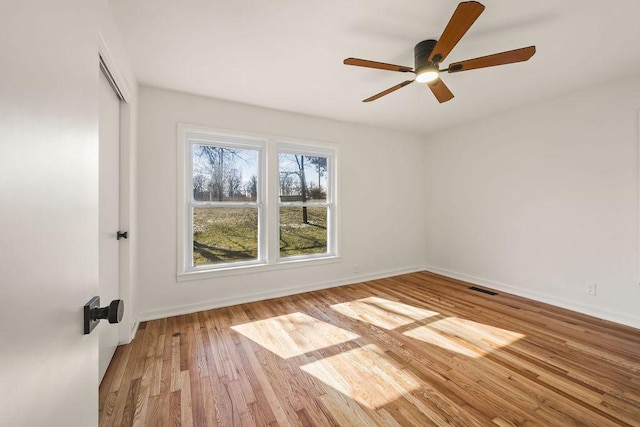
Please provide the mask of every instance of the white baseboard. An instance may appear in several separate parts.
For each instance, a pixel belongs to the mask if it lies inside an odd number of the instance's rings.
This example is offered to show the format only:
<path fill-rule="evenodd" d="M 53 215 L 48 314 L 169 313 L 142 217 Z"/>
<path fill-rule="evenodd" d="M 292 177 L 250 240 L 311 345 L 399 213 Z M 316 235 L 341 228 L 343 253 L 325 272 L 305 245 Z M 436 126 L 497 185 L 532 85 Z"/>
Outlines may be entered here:
<path fill-rule="evenodd" d="M 515 295 L 560 307 L 598 318 L 640 329 L 640 318 L 630 316 L 580 304 L 550 295 L 542 294 L 518 287 L 487 279 L 477 277 L 433 266 L 426 266 L 425 270 L 444 276 L 468 282 L 472 284 L 489 287 L 497 290 L 510 293 Z"/>
<path fill-rule="evenodd" d="M 206 310 L 230 306 L 245 303 L 287 296 L 316 290 L 325 289 L 357 283 L 411 273 L 424 270 L 424 265 L 410 267 L 354 276 L 334 281 L 324 281 L 286 288 L 272 290 L 238 296 L 232 298 L 203 301 L 196 303 L 170 307 L 154 310 L 146 311 L 139 314 L 138 319 L 140 322 L 180 315 L 193 313 Z"/>

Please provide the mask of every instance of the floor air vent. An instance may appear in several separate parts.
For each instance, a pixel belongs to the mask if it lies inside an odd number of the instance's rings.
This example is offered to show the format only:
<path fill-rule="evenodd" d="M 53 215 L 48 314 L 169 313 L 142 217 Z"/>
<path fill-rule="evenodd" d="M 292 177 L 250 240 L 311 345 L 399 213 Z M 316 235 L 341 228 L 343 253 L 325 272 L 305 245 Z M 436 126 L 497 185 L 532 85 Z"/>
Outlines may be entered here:
<path fill-rule="evenodd" d="M 483 293 L 490 295 L 497 295 L 497 292 L 495 292 L 473 286 L 471 287 L 469 287 L 469 289 L 475 291 Z"/>

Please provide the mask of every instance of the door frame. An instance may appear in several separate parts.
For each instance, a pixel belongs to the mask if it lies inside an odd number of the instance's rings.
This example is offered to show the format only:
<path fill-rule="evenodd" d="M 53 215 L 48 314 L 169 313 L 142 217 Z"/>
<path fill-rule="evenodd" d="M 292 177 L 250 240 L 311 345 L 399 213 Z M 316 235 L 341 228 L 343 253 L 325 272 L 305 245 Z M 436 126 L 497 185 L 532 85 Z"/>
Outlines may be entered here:
<path fill-rule="evenodd" d="M 136 132 L 135 123 L 135 96 L 134 88 L 121 71 L 116 60 L 110 51 L 103 35 L 99 33 L 98 41 L 99 67 L 96 71 L 102 72 L 99 68 L 103 69 L 114 90 L 121 100 L 120 111 L 120 153 L 119 164 L 120 192 L 119 196 L 120 208 L 120 229 L 128 232 L 129 237 L 120 242 L 120 274 L 119 278 L 120 286 L 120 297 L 124 302 L 125 309 L 122 322 L 118 325 L 119 344 L 127 344 L 134 338 L 138 325 L 136 305 L 135 279 L 136 275 L 135 263 L 136 243 L 136 231 L 135 172 Z"/>

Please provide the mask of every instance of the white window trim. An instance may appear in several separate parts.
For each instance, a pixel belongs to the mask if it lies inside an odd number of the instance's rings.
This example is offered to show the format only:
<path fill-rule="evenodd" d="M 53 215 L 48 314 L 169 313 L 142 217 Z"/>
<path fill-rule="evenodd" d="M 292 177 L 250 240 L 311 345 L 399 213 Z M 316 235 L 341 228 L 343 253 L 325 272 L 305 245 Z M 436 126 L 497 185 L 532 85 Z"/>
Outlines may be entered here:
<path fill-rule="evenodd" d="M 178 170 L 178 215 L 177 268 L 178 276 L 227 269 L 232 266 L 236 268 L 266 264 L 267 240 L 265 234 L 265 220 L 266 216 L 264 203 L 265 195 L 264 181 L 266 177 L 265 168 L 265 154 L 266 140 L 260 137 L 235 134 L 226 131 L 182 124 L 178 124 L 178 143 L 177 148 Z M 193 175 L 192 166 L 192 146 L 199 143 L 204 144 L 214 144 L 218 146 L 240 147 L 250 149 L 254 149 L 259 152 L 257 202 L 199 202 L 197 205 L 224 206 L 258 207 L 258 258 L 254 260 L 236 262 L 232 264 L 227 264 L 200 266 L 192 267 L 193 250 L 193 222 L 191 216 L 191 209 L 195 204 L 192 199 L 191 179 L 186 177 Z"/>
<path fill-rule="evenodd" d="M 321 156 L 327 158 L 328 183 L 327 196 L 326 202 L 316 202 L 312 201 L 302 202 L 281 202 L 279 196 L 279 188 L 276 188 L 272 198 L 276 201 L 277 209 L 276 217 L 277 223 L 275 229 L 277 232 L 280 228 L 279 217 L 279 208 L 282 206 L 290 206 L 327 207 L 327 253 L 280 257 L 279 239 L 276 239 L 274 251 L 276 255 L 275 263 L 285 263 L 306 260 L 318 259 L 337 256 L 336 241 L 336 201 L 335 197 L 336 189 L 336 149 L 323 146 L 311 146 L 304 144 L 295 144 L 288 142 L 276 141 L 276 156 L 283 152 L 307 156 Z M 278 183 L 279 179 L 279 168 L 274 168 L 274 178 Z"/>
<path fill-rule="evenodd" d="M 338 172 L 339 146 L 331 143 L 296 139 L 195 125 L 178 123 L 177 128 L 177 214 L 177 278 L 178 282 L 302 267 L 312 265 L 336 263 L 340 261 L 339 246 L 340 209 Z M 211 138 L 215 136 L 229 137 L 234 140 L 245 140 L 247 148 L 256 148 L 261 144 L 260 153 L 257 202 L 261 204 L 261 218 L 259 218 L 259 253 L 258 260 L 194 267 L 190 267 L 192 252 L 192 221 L 190 214 L 191 180 L 187 178 L 192 172 L 190 148 L 192 144 L 188 140 L 188 134 L 203 134 L 202 143 L 226 144 Z M 279 257 L 279 180 L 278 155 L 279 151 L 295 152 L 301 154 L 327 157 L 329 162 L 331 204 L 333 208 L 328 214 L 327 253 L 285 257 Z M 307 202 L 308 207 L 318 204 L 325 206 L 324 202 Z M 240 146 L 243 142 L 239 143 L 226 141 L 227 145 Z M 225 202 L 225 206 L 230 206 L 232 202 Z"/>

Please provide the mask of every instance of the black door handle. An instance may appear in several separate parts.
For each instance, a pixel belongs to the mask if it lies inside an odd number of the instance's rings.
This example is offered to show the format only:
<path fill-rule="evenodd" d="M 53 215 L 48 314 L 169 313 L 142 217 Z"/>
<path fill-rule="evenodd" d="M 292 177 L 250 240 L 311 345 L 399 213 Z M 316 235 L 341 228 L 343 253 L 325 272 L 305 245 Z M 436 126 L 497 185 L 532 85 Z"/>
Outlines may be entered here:
<path fill-rule="evenodd" d="M 117 233 L 117 240 L 120 240 L 122 238 L 127 239 L 128 237 L 128 232 L 126 231 L 123 232 L 119 231 Z"/>
<path fill-rule="evenodd" d="M 112 324 L 119 323 L 122 319 L 124 311 L 124 304 L 122 300 L 118 299 L 112 301 L 107 307 L 97 308 L 91 311 L 91 315 L 92 320 L 108 319 L 108 322 Z"/>
<path fill-rule="evenodd" d="M 84 305 L 84 334 L 89 334 L 97 325 L 101 319 L 107 319 L 111 324 L 118 323 L 122 320 L 124 312 L 124 302 L 120 299 L 113 300 L 108 306 L 100 308 L 100 298 L 95 295 L 88 303 Z"/>

